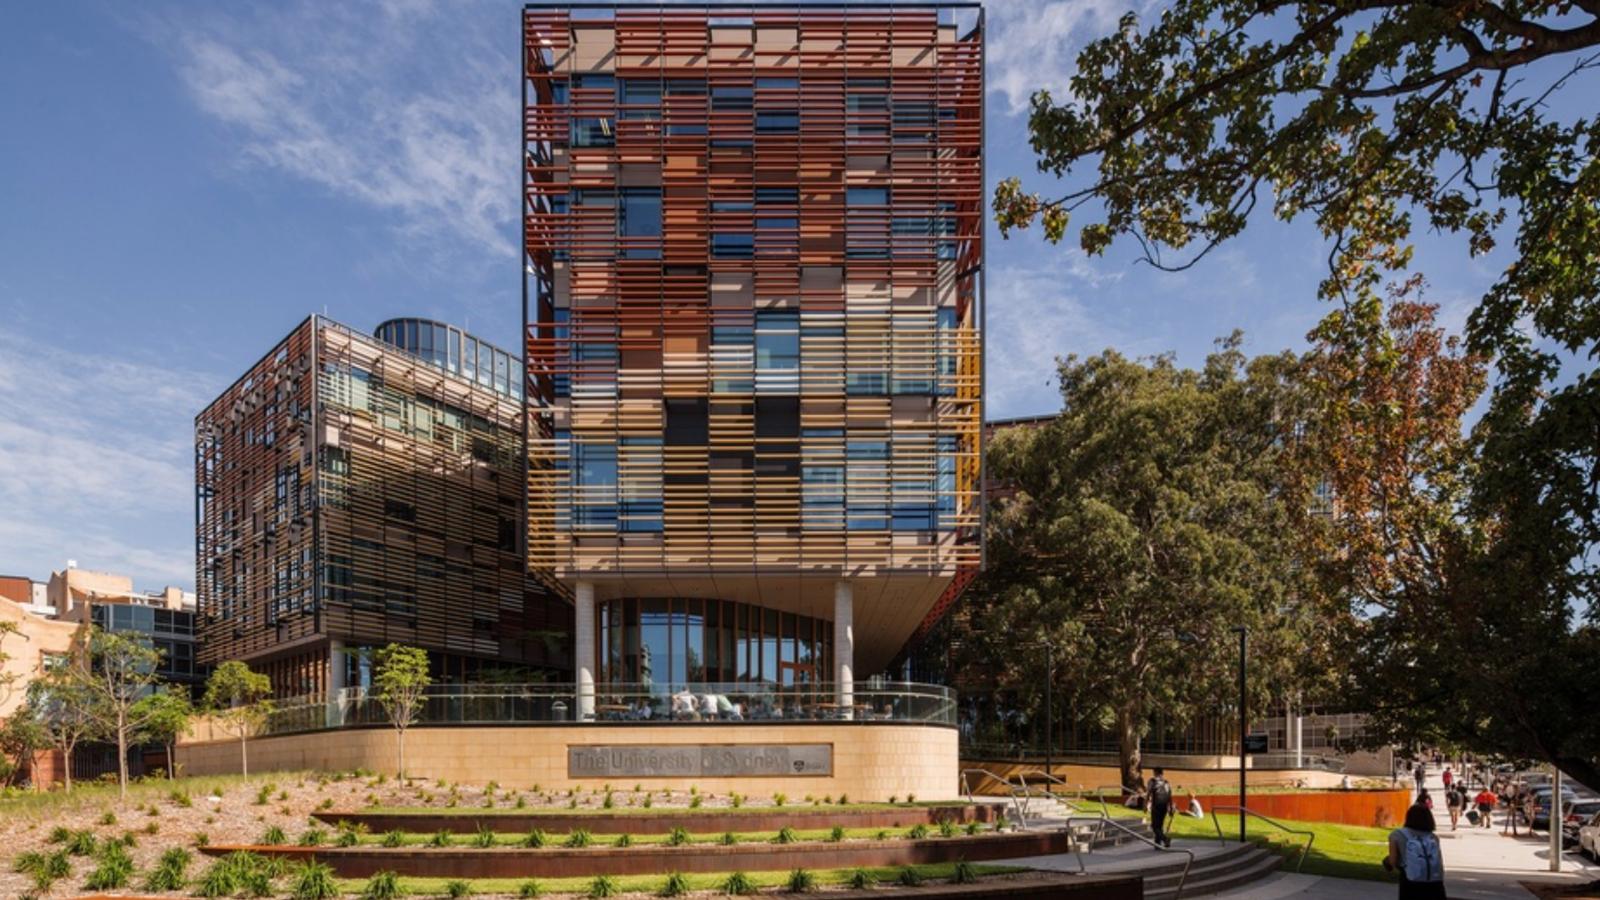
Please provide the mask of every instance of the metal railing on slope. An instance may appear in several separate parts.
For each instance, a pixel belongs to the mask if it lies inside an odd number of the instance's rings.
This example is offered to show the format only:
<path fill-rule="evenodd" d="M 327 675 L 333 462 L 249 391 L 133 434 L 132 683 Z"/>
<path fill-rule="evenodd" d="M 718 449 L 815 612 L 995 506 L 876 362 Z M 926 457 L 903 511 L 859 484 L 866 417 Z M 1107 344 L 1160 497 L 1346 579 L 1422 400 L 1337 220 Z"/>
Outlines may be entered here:
<path fill-rule="evenodd" d="M 1012 810 L 1019 827 L 1026 828 L 1025 808 L 1019 804 L 1015 786 L 1006 778 L 990 770 L 981 768 L 968 768 L 960 771 L 960 783 L 961 791 L 966 797 L 969 802 L 974 802 L 974 796 L 968 775 L 972 773 L 979 773 L 1007 787 Z"/>
<path fill-rule="evenodd" d="M 1042 796 L 1061 804 L 1073 811 L 1093 815 L 1093 810 L 1085 809 L 1080 805 L 1081 791 L 1073 789 L 1072 785 L 1060 778 L 1044 771 L 1027 771 L 1016 774 L 1017 783 L 1023 792 L 1030 796 Z M 1048 787 L 1036 788 L 1028 783 L 1029 778 L 1050 782 L 1067 789 L 1070 793 L 1080 795 L 1069 799 L 1061 793 L 1052 790 Z M 1109 812 L 1102 799 L 1100 816 L 1109 818 Z"/>
<path fill-rule="evenodd" d="M 1093 838 L 1089 842 L 1091 849 L 1100 839 L 1106 826 L 1112 827 L 1162 852 L 1185 854 L 1187 858 L 1175 889 L 1172 900 L 1179 900 L 1195 857 L 1193 851 L 1186 848 L 1167 847 L 1144 835 L 1107 817 L 1084 817 L 1086 821 L 1096 822 L 1098 826 Z M 1087 874 L 1080 843 L 1073 837 L 1073 851 L 1080 868 L 1079 874 Z M 1068 817 L 1067 826 L 1070 838 L 1074 818 Z"/>
<path fill-rule="evenodd" d="M 1226 840 L 1223 836 L 1217 814 L 1218 810 L 1233 810 L 1245 816 L 1250 816 L 1265 822 L 1284 832 L 1305 836 L 1307 841 L 1303 848 L 1297 861 L 1295 872 L 1299 872 L 1314 843 L 1315 833 L 1308 830 L 1291 828 L 1277 821 L 1248 809 L 1237 805 L 1225 805 L 1219 806 L 1213 805 L 1211 809 L 1211 818 L 1216 829 L 1219 842 L 1226 844 Z"/>

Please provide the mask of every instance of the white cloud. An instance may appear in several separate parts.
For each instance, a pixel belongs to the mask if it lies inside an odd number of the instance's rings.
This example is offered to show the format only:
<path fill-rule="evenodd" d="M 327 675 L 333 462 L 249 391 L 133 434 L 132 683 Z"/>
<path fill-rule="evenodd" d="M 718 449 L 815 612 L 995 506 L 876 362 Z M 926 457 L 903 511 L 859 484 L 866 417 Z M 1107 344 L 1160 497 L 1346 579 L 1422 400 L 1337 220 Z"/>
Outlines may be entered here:
<path fill-rule="evenodd" d="M 1025 112 L 1032 93 L 1041 88 L 1050 90 L 1058 102 L 1066 98 L 1068 84 L 1075 69 L 1077 54 L 1087 42 L 1112 30 L 1124 12 L 1148 10 L 1153 0 L 992 0 L 986 7 L 987 89 L 1005 101 L 1005 111 L 1014 114 Z"/>
<path fill-rule="evenodd" d="M 140 585 L 191 584 L 194 576 L 192 545 L 193 475 L 192 417 L 210 395 L 208 379 L 162 365 L 76 352 L 0 334 L 0 570 L 41 578 L 73 557 L 87 567 L 131 574 Z M 126 543 L 129 535 L 139 535 L 139 545 Z"/>
<path fill-rule="evenodd" d="M 444 238 L 499 258 L 516 256 L 518 83 L 515 53 L 519 23 L 515 13 L 482 14 L 488 7 L 436 6 L 417 0 L 397 0 L 379 5 L 300 3 L 258 12 L 220 6 L 212 15 L 187 16 L 145 28 L 174 55 L 182 82 L 198 107 L 227 127 L 240 144 L 242 165 L 275 169 L 396 216 L 400 231 L 435 246 Z"/>

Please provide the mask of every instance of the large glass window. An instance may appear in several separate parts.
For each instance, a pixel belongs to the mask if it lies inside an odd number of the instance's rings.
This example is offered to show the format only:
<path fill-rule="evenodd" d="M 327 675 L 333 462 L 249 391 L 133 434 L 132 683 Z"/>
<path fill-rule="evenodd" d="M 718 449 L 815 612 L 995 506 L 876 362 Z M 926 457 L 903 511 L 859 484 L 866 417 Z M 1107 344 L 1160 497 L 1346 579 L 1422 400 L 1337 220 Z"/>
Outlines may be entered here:
<path fill-rule="evenodd" d="M 610 117 L 576 117 L 571 120 L 571 145 L 575 147 L 614 147 L 615 139 L 614 129 Z"/>
<path fill-rule="evenodd" d="M 619 212 L 619 228 L 623 243 L 623 257 L 637 259 L 656 259 L 660 257 L 660 240 L 662 233 L 662 203 L 660 190 L 656 188 L 629 188 L 622 191 Z"/>

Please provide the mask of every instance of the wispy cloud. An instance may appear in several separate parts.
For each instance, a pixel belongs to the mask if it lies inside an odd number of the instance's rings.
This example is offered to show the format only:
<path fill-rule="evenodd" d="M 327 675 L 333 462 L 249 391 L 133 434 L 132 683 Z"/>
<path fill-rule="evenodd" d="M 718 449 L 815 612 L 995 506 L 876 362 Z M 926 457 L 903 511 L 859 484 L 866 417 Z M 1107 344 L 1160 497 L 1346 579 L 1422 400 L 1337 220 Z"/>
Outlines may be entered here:
<path fill-rule="evenodd" d="M 143 29 L 171 52 L 184 85 L 197 107 L 224 125 L 238 142 L 243 166 L 277 170 L 396 216 L 398 230 L 435 249 L 452 241 L 499 259 L 516 256 L 518 83 L 516 78 L 517 14 L 511 6 L 504 15 L 486 14 L 486 8 L 411 2 L 336 4 L 301 2 L 262 11 L 222 6 L 209 13 L 146 21 Z"/>
<path fill-rule="evenodd" d="M 85 566 L 131 574 L 140 585 L 191 584 L 194 576 L 192 544 L 193 476 L 192 416 L 210 394 L 211 380 L 161 364 L 75 352 L 0 334 L 0 511 L 0 569 L 39 578 L 75 557 Z"/>
<path fill-rule="evenodd" d="M 1124 12 L 1149 10 L 1155 0 L 992 0 L 987 6 L 987 89 L 1005 103 L 1002 111 L 1017 114 L 1026 110 L 1032 93 L 1041 88 L 1050 90 L 1057 101 L 1065 99 L 1078 53 L 1087 42 L 1110 31 Z"/>

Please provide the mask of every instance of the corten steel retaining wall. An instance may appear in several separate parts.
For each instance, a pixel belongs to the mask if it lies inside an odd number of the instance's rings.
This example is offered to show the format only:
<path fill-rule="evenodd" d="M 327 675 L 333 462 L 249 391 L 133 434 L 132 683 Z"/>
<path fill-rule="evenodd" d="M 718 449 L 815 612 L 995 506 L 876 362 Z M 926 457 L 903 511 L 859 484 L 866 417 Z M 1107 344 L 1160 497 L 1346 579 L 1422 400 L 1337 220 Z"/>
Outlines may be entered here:
<path fill-rule="evenodd" d="M 723 794 L 733 792 L 764 797 L 779 791 L 793 797 L 845 794 L 856 801 L 885 801 L 891 796 L 938 800 L 957 798 L 957 733 L 954 728 L 931 725 L 878 723 L 793 722 L 666 726 L 592 725 L 412 727 L 406 737 L 407 774 L 418 778 L 473 783 L 496 781 L 505 787 L 526 789 L 537 783 L 542 789 L 597 788 L 606 781 L 657 790 L 698 788 L 702 792 Z M 568 745 L 666 745 L 727 744 L 832 744 L 832 775 L 719 777 L 568 777 Z M 251 771 L 342 771 L 364 769 L 394 774 L 396 763 L 395 733 L 391 728 L 355 728 L 259 738 L 248 742 Z M 232 774 L 241 769 L 238 741 L 181 742 L 177 749 L 178 764 L 185 775 Z"/>
<path fill-rule="evenodd" d="M 1058 854 L 1070 851 L 1067 834 L 1025 832 L 908 840 L 719 845 L 562 848 L 388 848 L 368 846 L 351 848 L 233 845 L 202 848 L 205 854 L 219 857 L 238 850 L 327 863 L 339 877 L 364 878 L 380 871 L 393 871 L 402 876 L 456 878 L 574 877 L 659 874 L 671 871 L 689 873 L 896 866 L 950 862 L 961 859 L 973 862 Z"/>
<path fill-rule="evenodd" d="M 1187 787 L 1238 786 L 1237 759 L 1213 758 L 1218 765 L 1205 768 L 1186 768 L 1174 765 L 1165 765 L 1165 775 L 1181 797 Z M 1256 770 L 1247 768 L 1247 782 L 1254 786 L 1299 786 L 1316 789 L 1330 789 L 1339 786 L 1341 774 L 1317 770 Z M 1119 783 L 1121 774 L 1116 766 L 1058 763 L 1051 767 L 1052 774 L 1073 786 L 1088 790 Z M 1044 770 L 1041 759 L 1024 762 L 962 758 L 961 769 L 986 769 L 1004 777 L 1014 778 L 1019 773 L 1039 772 Z M 995 794 L 1001 793 L 990 779 L 974 774 L 971 785 L 976 792 Z M 1153 767 L 1163 763 L 1146 756 L 1144 766 L 1147 777 Z"/>
<path fill-rule="evenodd" d="M 1390 827 L 1402 823 L 1411 801 L 1410 790 L 1340 791 L 1252 795 L 1247 797 L 1247 805 L 1251 811 L 1276 819 L 1311 822 L 1326 822 L 1361 826 Z M 1224 795 L 1200 798 L 1205 807 L 1237 805 L 1237 798 Z M 1222 810 L 1222 814 L 1229 814 L 1230 810 Z"/>
<path fill-rule="evenodd" d="M 415 833 L 434 833 L 442 830 L 460 834 L 474 834 L 483 826 L 502 833 L 525 832 L 537 827 L 552 834 L 582 828 L 596 834 L 665 834 L 680 827 L 692 833 L 714 834 L 729 831 L 777 831 L 786 826 L 801 829 L 840 826 L 848 828 L 894 828 L 922 824 L 992 822 L 999 817 L 1000 807 L 991 803 L 866 809 L 795 807 L 742 811 L 686 813 L 659 812 L 523 813 L 444 814 L 421 811 L 417 813 L 317 812 L 312 816 L 334 825 L 343 822 L 366 825 L 372 834 L 397 830 Z"/>

